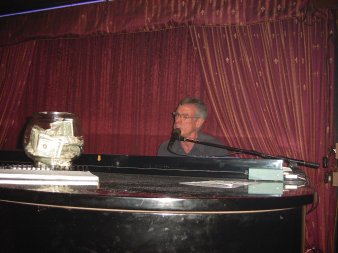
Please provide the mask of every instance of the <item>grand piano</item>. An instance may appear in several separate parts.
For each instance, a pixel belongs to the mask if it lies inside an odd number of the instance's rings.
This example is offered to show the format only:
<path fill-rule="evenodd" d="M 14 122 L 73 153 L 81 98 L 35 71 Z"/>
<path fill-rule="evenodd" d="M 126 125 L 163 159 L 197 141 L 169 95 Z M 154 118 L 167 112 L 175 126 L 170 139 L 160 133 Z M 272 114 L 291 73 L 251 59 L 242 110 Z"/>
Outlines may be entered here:
<path fill-rule="evenodd" d="M 162 157 L 92 154 L 84 154 L 75 161 L 72 171 L 88 171 L 99 177 L 99 186 L 45 185 L 20 185 L 0 184 L 0 224 L 3 252 L 185 252 L 298 252 L 304 252 L 304 237 L 305 215 L 314 200 L 314 190 L 303 180 L 280 181 L 268 180 L 249 180 L 249 168 L 279 169 L 282 161 L 277 159 L 202 158 L 190 157 Z M 8 169 L 15 165 L 26 169 L 33 165 L 22 151 L 0 151 L 0 167 Z M 304 174 L 297 177 L 304 179 Z"/>

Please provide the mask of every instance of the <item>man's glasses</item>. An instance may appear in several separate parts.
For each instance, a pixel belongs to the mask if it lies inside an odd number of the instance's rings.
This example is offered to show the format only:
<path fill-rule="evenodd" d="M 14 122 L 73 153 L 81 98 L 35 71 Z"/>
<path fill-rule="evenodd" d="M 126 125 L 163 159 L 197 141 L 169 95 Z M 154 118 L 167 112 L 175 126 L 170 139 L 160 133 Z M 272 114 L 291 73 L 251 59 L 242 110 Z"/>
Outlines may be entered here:
<path fill-rule="evenodd" d="M 194 116 L 195 117 L 190 116 L 187 114 L 181 114 L 177 112 L 173 112 L 172 114 L 175 120 L 176 119 L 180 118 L 184 120 L 185 120 L 193 118 L 198 118 L 200 117 Z"/>

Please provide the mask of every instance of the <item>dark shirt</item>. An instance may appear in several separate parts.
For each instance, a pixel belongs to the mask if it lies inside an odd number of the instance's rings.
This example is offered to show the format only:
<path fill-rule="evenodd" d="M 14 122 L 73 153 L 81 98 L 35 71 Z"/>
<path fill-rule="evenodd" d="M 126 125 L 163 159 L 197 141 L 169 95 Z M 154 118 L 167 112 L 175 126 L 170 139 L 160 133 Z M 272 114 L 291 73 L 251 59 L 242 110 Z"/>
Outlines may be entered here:
<path fill-rule="evenodd" d="M 163 143 L 159 147 L 157 155 L 160 156 L 189 156 L 208 157 L 212 157 L 214 156 L 218 157 L 222 157 L 227 156 L 228 153 L 226 149 L 219 148 L 195 143 L 191 151 L 187 154 L 185 152 L 180 143 L 180 141 L 176 140 L 173 144 L 171 149 L 172 153 L 168 150 L 168 146 L 169 140 L 168 140 Z M 198 141 L 218 144 L 221 145 L 223 144 L 217 139 L 212 136 L 205 134 L 200 132 L 198 135 Z"/>

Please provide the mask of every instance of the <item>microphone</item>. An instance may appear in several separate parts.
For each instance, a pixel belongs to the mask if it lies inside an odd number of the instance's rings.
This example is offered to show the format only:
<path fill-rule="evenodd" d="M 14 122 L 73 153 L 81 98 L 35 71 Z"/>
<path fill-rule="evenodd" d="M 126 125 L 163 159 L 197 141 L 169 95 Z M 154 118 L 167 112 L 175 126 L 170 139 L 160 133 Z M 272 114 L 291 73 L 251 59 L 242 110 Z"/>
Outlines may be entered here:
<path fill-rule="evenodd" d="M 176 140 L 180 140 L 181 130 L 178 128 L 177 128 L 173 130 L 172 133 L 170 140 L 168 144 L 168 148 L 170 151 L 173 145 Z"/>

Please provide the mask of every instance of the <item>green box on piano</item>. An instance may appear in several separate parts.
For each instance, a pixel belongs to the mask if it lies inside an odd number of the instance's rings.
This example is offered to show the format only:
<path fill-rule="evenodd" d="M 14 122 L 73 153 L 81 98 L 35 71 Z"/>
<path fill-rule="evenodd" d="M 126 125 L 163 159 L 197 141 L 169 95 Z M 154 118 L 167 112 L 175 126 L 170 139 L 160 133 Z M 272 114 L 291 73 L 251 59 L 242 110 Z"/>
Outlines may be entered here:
<path fill-rule="evenodd" d="M 248 179 L 251 180 L 258 180 L 277 181 L 283 181 L 284 179 L 283 170 L 281 169 L 276 169 L 258 168 L 249 168 L 249 175 Z"/>

